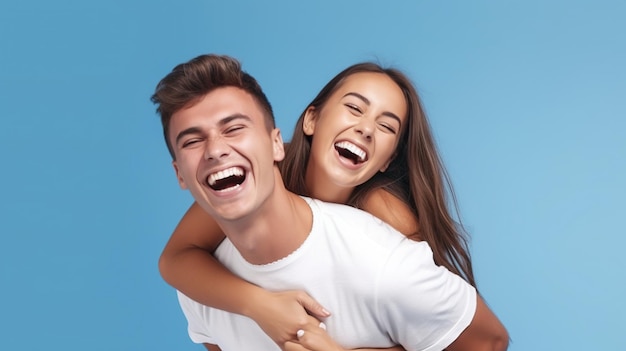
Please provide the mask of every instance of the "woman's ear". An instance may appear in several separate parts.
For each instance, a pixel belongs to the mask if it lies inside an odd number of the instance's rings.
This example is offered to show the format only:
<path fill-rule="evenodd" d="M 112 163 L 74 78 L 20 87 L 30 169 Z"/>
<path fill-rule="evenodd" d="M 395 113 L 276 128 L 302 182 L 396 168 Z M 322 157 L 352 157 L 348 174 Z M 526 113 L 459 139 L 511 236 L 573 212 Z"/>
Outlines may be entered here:
<path fill-rule="evenodd" d="M 316 123 L 317 114 L 314 106 L 309 106 L 305 112 L 304 118 L 303 121 L 303 130 L 304 134 L 310 136 L 314 134 L 315 127 Z"/>
<path fill-rule="evenodd" d="M 394 153 L 390 158 L 383 166 L 379 171 L 381 172 L 385 172 L 388 168 L 389 166 L 395 158 L 396 157 L 396 153 Z"/>

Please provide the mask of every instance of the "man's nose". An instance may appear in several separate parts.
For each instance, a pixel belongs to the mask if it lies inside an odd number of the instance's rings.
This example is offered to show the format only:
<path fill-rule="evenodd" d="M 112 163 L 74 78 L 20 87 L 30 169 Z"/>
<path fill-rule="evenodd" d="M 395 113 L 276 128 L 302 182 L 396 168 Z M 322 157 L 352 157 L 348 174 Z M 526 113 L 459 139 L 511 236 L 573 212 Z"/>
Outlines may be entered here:
<path fill-rule="evenodd" d="M 219 137 L 209 138 L 207 141 L 204 156 L 206 160 L 216 160 L 228 155 L 230 151 L 230 148 L 223 138 Z"/>

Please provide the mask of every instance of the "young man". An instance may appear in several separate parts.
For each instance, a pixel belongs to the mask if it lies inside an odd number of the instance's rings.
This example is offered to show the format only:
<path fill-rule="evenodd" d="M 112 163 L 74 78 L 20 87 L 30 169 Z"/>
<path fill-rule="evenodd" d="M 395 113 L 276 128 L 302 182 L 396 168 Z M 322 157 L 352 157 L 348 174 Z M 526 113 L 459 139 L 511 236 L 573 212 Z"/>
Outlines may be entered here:
<path fill-rule="evenodd" d="M 203 55 L 177 67 L 160 82 L 153 97 L 161 116 L 166 142 L 174 160 L 173 164 L 180 186 L 190 190 L 196 201 L 216 220 L 227 237 L 214 254 L 230 270 L 245 279 L 267 289 L 276 290 L 303 289 L 334 313 L 326 322 L 328 335 L 345 348 L 369 347 L 386 348 L 399 344 L 408 350 L 505 350 L 509 341 L 506 331 L 469 284 L 457 276 L 434 264 L 431 251 L 427 243 L 411 241 L 375 217 L 349 206 L 325 203 L 296 195 L 286 190 L 276 164 L 285 156 L 280 131 L 275 126 L 270 104 L 254 78 L 242 71 L 238 61 L 225 56 Z M 251 319 L 201 305 L 179 293 L 179 300 L 189 323 L 189 334 L 194 342 L 203 343 L 210 350 L 279 350 L 278 346 Z"/>

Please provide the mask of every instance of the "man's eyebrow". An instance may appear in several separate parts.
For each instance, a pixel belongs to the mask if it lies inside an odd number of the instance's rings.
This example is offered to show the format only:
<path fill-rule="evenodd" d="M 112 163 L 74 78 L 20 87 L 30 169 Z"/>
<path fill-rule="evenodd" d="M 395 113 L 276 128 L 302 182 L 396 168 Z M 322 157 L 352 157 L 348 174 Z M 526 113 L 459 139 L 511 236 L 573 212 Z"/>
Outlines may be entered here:
<path fill-rule="evenodd" d="M 368 99 L 364 96 L 356 92 L 349 92 L 344 95 L 344 97 L 349 96 L 353 96 L 363 101 L 366 105 L 370 106 L 370 100 Z M 397 120 L 401 127 L 402 123 L 401 120 L 397 115 L 393 113 L 388 111 L 384 111 L 382 114 Z"/>
<path fill-rule="evenodd" d="M 187 135 L 192 134 L 197 134 L 201 133 L 201 129 L 197 127 L 190 127 L 178 133 L 178 134 L 176 137 L 176 145 L 178 144 L 181 139 Z"/>
<path fill-rule="evenodd" d="M 253 120 L 249 116 L 242 114 L 238 113 L 222 118 L 218 123 L 220 127 L 226 125 L 234 120 L 241 119 L 245 121 L 251 122 Z M 181 139 L 188 135 L 193 134 L 201 134 L 202 130 L 198 127 L 190 127 L 178 133 L 176 137 L 176 144 L 178 144 Z"/>
<path fill-rule="evenodd" d="M 222 126 L 227 124 L 233 121 L 233 120 L 242 119 L 247 122 L 251 122 L 252 120 L 249 116 L 239 113 L 238 113 L 225 117 L 219 121 L 219 125 Z"/>

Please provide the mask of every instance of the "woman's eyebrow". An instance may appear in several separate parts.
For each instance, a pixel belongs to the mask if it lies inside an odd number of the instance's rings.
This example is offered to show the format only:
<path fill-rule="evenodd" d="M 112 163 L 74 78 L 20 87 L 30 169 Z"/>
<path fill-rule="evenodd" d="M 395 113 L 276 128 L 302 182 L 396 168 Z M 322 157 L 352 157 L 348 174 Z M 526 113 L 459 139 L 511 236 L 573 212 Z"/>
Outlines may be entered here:
<path fill-rule="evenodd" d="M 342 97 L 353 96 L 363 101 L 366 105 L 370 106 L 370 100 L 368 99 L 364 96 L 356 92 L 348 92 Z M 401 127 L 402 123 L 401 120 L 397 115 L 393 113 L 388 111 L 385 111 L 381 114 L 390 117 L 396 120 L 397 120 Z"/>
<path fill-rule="evenodd" d="M 342 97 L 352 96 L 356 97 L 360 99 L 365 103 L 368 105 L 370 105 L 370 101 L 364 96 L 358 93 L 354 92 L 348 92 Z"/>

